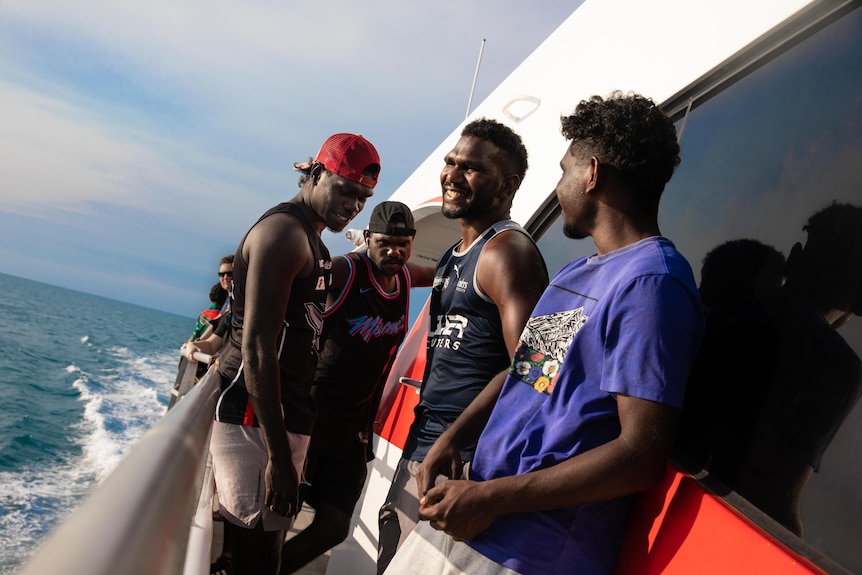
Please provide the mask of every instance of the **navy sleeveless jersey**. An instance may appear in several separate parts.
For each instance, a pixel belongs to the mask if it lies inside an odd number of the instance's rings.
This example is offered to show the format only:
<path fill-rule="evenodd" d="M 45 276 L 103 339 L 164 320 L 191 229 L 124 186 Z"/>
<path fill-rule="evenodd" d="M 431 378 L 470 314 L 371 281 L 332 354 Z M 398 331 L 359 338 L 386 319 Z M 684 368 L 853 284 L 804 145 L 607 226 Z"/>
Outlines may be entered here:
<path fill-rule="evenodd" d="M 314 412 L 310 391 L 316 366 L 327 290 L 330 281 L 331 261 L 328 250 L 297 204 L 282 203 L 266 212 L 258 221 L 277 213 L 287 213 L 299 220 L 306 232 L 315 263 L 315 270 L 305 278 L 296 278 L 292 284 L 283 326 L 276 343 L 279 354 L 281 396 L 286 430 L 301 434 L 310 434 L 313 426 Z M 219 371 L 222 377 L 222 390 L 217 404 L 216 421 L 246 425 L 257 425 L 243 377 L 242 342 L 246 283 L 248 264 L 242 255 L 245 236 L 237 249 L 233 268 L 232 313 L 230 326 L 219 364 Z"/>
<path fill-rule="evenodd" d="M 420 392 L 420 399 L 403 454 L 404 458 L 421 461 L 435 441 L 453 422 L 495 375 L 509 366 L 511 359 L 503 337 L 501 320 L 497 306 L 476 286 L 476 273 L 479 257 L 486 243 L 501 232 L 512 230 L 529 235 L 521 226 L 510 220 L 495 223 L 485 231 L 463 252 L 456 251 L 462 242 L 456 243 L 443 254 L 438 263 L 431 295 L 426 367 Z M 471 460 L 475 445 L 462 452 L 462 460 Z"/>
<path fill-rule="evenodd" d="M 318 412 L 318 421 L 313 432 L 317 449 L 334 456 L 350 454 L 358 442 L 367 444 L 383 386 L 396 353 L 406 334 L 411 281 L 405 266 L 397 275 L 395 289 L 388 293 L 378 284 L 373 275 L 373 264 L 364 253 L 351 253 L 344 256 L 349 266 L 348 280 L 335 302 L 326 310 L 321 344 L 321 355 L 318 364 L 312 393 Z"/>

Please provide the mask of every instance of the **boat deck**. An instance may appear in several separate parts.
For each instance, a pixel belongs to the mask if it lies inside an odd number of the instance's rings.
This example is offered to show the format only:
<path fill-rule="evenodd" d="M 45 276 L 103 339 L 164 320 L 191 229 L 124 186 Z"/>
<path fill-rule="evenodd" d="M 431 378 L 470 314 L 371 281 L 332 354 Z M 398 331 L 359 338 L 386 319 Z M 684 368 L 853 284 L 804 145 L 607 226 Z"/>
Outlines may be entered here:
<path fill-rule="evenodd" d="M 325 575 L 327 568 L 330 554 L 328 551 L 325 555 L 320 556 L 299 570 L 295 572 L 298 575 Z M 293 528 L 287 534 L 288 539 L 300 532 L 310 523 L 314 515 L 314 511 L 306 505 L 304 505 L 294 524 Z M 221 552 L 221 544 L 223 533 L 223 522 L 215 521 L 213 527 L 213 537 L 212 562 L 218 557 Z"/>
<path fill-rule="evenodd" d="M 327 570 L 330 555 L 330 551 L 318 557 L 295 573 L 298 575 L 324 575 Z M 305 505 L 294 523 L 294 525 L 287 535 L 287 540 L 302 530 L 312 521 L 314 514 L 314 510 Z"/>

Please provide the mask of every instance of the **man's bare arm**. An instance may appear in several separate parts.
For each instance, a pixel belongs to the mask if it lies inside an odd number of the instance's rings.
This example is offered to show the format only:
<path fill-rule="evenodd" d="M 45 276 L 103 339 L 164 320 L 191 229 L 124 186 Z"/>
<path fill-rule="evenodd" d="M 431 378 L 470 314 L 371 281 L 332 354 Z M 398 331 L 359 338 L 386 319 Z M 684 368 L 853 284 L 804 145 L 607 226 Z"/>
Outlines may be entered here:
<path fill-rule="evenodd" d="M 477 264 L 477 276 L 478 286 L 498 307 L 502 323 L 504 337 L 510 356 L 514 355 L 522 331 L 530 315 L 549 282 L 546 268 L 540 253 L 534 243 L 522 233 L 515 231 L 508 231 L 500 234 L 488 242 L 484 248 Z"/>
<path fill-rule="evenodd" d="M 210 335 L 192 342 L 188 342 L 183 345 L 182 349 L 185 356 L 189 361 L 196 361 L 193 356 L 195 352 L 201 352 L 205 354 L 211 355 L 219 351 L 222 347 L 224 342 L 223 338 L 214 333 L 210 333 Z"/>
<path fill-rule="evenodd" d="M 548 278 L 542 257 L 534 243 L 520 232 L 509 231 L 500 234 L 486 244 L 479 259 L 477 270 L 478 288 L 497 304 L 501 319 L 505 343 L 510 357 L 515 353 L 521 333 L 535 305 L 548 284 Z M 508 367 L 493 377 L 489 383 L 452 425 L 440 436 L 424 459 L 416 478 L 421 495 L 433 486 L 437 475 L 442 474 L 454 478 L 458 477 L 461 469 L 460 450 L 477 441 L 489 418 L 508 373 Z"/>
<path fill-rule="evenodd" d="M 343 290 L 347 282 L 349 275 L 349 265 L 346 256 L 337 256 L 332 258 L 331 281 L 327 291 L 327 299 L 326 306 L 327 308 L 335 302 Z"/>
<path fill-rule="evenodd" d="M 410 274 L 413 287 L 430 287 L 433 283 L 437 267 L 433 266 L 419 264 L 414 262 L 408 261 L 405 264 Z"/>
<path fill-rule="evenodd" d="M 656 483 L 663 475 L 672 447 L 679 412 L 670 406 L 620 394 L 617 398 L 622 431 L 616 439 L 551 467 L 526 474 L 505 477 L 484 482 L 450 481 L 428 491 L 420 509 L 420 518 L 430 520 L 433 526 L 460 540 L 473 538 L 488 527 L 496 516 L 512 513 L 540 511 L 609 500 L 643 490 Z"/>
<path fill-rule="evenodd" d="M 244 375 L 247 389 L 262 432 L 269 460 L 266 475 L 266 503 L 276 513 L 287 514 L 295 512 L 298 484 L 283 419 L 281 403 L 281 388 L 277 340 L 282 329 L 292 283 L 308 266 L 310 255 L 306 234 L 297 220 L 288 214 L 274 214 L 258 223 L 249 233 L 244 243 L 242 255 L 248 263 L 246 283 L 242 351 Z"/>

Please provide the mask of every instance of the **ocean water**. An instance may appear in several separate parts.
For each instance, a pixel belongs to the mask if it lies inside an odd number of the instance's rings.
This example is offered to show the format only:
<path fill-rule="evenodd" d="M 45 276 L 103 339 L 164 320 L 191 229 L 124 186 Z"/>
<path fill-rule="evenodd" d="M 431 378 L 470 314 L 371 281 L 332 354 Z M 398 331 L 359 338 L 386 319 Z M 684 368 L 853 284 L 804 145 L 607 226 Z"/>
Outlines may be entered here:
<path fill-rule="evenodd" d="M 8 275 L 0 275 L 0 427 L 0 574 L 14 573 L 56 526 L 107 476 L 133 444 L 165 413 L 176 373 L 180 345 L 189 337 L 195 320 Z"/>

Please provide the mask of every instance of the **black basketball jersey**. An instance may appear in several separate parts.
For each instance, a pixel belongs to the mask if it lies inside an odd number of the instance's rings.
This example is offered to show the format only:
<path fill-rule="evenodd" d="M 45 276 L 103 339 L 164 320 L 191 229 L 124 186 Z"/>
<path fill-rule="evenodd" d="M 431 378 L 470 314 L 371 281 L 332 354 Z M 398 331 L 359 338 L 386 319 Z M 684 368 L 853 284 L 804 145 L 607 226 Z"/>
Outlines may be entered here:
<path fill-rule="evenodd" d="M 282 203 L 266 212 L 257 222 L 276 213 L 289 213 L 300 221 L 306 232 L 316 266 L 315 271 L 304 278 L 296 278 L 293 282 L 281 332 L 276 343 L 279 354 L 282 404 L 285 415 L 285 425 L 288 431 L 310 435 L 313 426 L 314 412 L 310 389 L 317 361 L 326 295 L 331 273 L 331 259 L 327 248 L 298 205 L 294 203 Z M 242 341 L 245 300 L 245 288 L 248 266 L 242 255 L 245 236 L 237 249 L 233 268 L 232 311 L 231 323 L 218 369 L 222 377 L 222 390 L 217 406 L 216 421 L 246 425 L 257 425 L 246 388 L 243 375 Z"/>
<path fill-rule="evenodd" d="M 396 275 L 395 290 L 386 293 L 373 276 L 373 264 L 365 254 L 355 252 L 345 255 L 349 270 L 347 282 L 335 301 L 325 311 L 321 354 L 314 381 L 313 394 L 320 420 L 326 422 L 315 426 L 314 441 L 320 444 L 323 440 L 326 452 L 340 451 L 345 443 L 367 440 L 383 386 L 398 349 L 408 330 L 410 279 L 406 266 Z"/>

